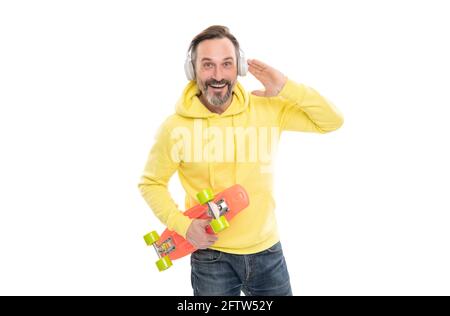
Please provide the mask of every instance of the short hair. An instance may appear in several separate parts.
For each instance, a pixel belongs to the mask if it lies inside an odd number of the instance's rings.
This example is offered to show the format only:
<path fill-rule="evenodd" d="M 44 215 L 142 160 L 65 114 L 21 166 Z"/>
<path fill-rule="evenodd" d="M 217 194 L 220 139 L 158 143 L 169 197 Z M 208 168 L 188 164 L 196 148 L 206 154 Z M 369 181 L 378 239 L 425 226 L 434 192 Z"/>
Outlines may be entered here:
<path fill-rule="evenodd" d="M 228 27 L 220 25 L 214 25 L 207 28 L 193 38 L 189 47 L 188 52 L 191 52 L 191 60 L 194 68 L 197 56 L 197 48 L 200 43 L 205 40 L 213 39 L 217 39 L 228 38 L 233 44 L 235 48 L 236 56 L 236 61 L 238 61 L 240 55 L 239 50 L 240 52 L 240 47 L 239 43 L 235 37 L 235 36 L 230 33 Z"/>

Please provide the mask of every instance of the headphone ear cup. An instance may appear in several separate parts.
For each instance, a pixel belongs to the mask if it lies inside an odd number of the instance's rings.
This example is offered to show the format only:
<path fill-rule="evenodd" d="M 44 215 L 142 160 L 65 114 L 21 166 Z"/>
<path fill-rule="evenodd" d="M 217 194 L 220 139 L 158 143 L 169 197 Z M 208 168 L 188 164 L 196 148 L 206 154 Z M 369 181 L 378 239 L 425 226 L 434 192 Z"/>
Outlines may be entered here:
<path fill-rule="evenodd" d="M 184 66 L 185 73 L 187 80 L 192 81 L 190 80 L 194 80 L 195 77 L 195 73 L 193 65 L 191 61 L 190 57 L 189 55 L 186 59 Z"/>
<path fill-rule="evenodd" d="M 240 55 L 238 69 L 238 75 L 242 76 L 246 76 L 248 69 L 247 60 L 246 60 L 244 52 L 241 49 Z"/>

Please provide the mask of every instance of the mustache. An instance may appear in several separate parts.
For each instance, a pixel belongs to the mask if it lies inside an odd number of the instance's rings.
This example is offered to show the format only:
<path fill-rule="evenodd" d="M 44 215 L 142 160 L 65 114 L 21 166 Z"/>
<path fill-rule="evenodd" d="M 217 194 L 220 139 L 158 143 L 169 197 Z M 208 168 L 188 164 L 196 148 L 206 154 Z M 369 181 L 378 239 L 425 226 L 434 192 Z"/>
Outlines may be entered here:
<path fill-rule="evenodd" d="M 211 81 L 207 81 L 206 84 L 207 86 L 212 85 L 221 85 L 225 84 L 230 85 L 231 83 L 230 81 L 226 80 L 219 81 L 213 80 L 209 80 Z"/>

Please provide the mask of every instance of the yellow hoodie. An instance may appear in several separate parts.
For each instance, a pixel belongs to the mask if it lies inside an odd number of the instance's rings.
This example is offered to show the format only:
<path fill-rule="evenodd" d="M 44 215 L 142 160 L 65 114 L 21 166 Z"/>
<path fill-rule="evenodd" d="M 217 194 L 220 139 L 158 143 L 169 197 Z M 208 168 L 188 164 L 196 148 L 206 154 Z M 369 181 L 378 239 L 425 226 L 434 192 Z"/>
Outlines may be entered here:
<path fill-rule="evenodd" d="M 210 248 L 236 254 L 246 254 L 255 253 L 269 248 L 279 240 L 275 215 L 275 204 L 272 192 L 272 160 L 281 131 L 296 131 L 326 133 L 338 129 L 343 123 L 343 117 L 333 105 L 313 89 L 289 79 L 277 96 L 268 98 L 256 96 L 246 92 L 239 82 L 234 86 L 232 103 L 223 114 L 212 113 L 198 100 L 199 91 L 195 81 L 190 81 L 184 90 L 176 106 L 176 113 L 167 118 L 160 128 L 155 143 L 150 152 L 139 187 L 144 198 L 159 219 L 169 228 L 184 237 L 192 220 L 183 215 L 171 197 L 168 188 L 169 179 L 177 171 L 182 185 L 186 192 L 185 210 L 199 203 L 194 199 L 197 192 L 205 188 L 211 188 L 216 194 L 236 183 L 242 185 L 249 193 L 250 205 L 233 219 L 229 228 L 219 234 L 218 241 Z"/>

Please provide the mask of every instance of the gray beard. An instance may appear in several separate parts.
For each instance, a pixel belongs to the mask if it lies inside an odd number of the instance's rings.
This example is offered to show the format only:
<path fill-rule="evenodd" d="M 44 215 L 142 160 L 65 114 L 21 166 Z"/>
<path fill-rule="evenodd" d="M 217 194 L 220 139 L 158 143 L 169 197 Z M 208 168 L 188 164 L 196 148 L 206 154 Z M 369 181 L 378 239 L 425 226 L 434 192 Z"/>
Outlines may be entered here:
<path fill-rule="evenodd" d="M 214 106 L 219 106 L 217 107 L 224 105 L 229 99 L 231 95 L 232 91 L 230 87 L 228 86 L 227 85 L 227 90 L 224 96 L 220 96 L 220 94 L 214 94 L 211 96 L 210 94 L 206 94 L 207 99 L 210 104 Z"/>
<path fill-rule="evenodd" d="M 202 89 L 202 94 L 204 94 L 208 103 L 212 105 L 212 106 L 219 107 L 223 105 L 228 101 L 232 94 L 233 86 L 227 85 L 227 90 L 225 94 L 226 95 L 221 96 L 219 92 L 218 94 L 213 93 L 212 96 L 208 93 L 209 86 L 204 86 L 204 89 Z"/>

